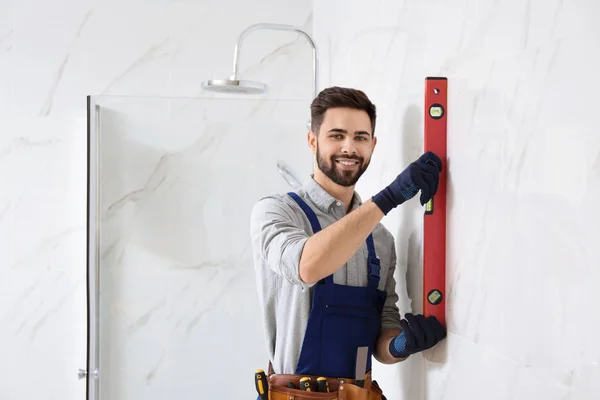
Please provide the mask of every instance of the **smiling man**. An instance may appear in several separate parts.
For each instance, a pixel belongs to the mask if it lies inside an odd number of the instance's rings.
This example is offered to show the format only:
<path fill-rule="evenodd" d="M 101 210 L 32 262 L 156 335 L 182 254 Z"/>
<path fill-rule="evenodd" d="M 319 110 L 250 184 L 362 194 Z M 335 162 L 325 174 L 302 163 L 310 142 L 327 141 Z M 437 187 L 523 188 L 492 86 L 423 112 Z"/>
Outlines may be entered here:
<path fill-rule="evenodd" d="M 251 231 L 259 299 L 261 304 L 271 373 L 364 380 L 356 371 L 370 372 L 373 357 L 385 365 L 405 360 L 409 355 L 432 347 L 446 336 L 445 328 L 434 318 L 407 313 L 402 319 L 396 304 L 399 299 L 395 278 L 396 256 L 393 236 L 379 221 L 392 210 L 421 192 L 419 199 L 422 206 L 436 193 L 442 162 L 435 154 L 428 152 L 406 167 L 391 184 L 364 202 L 355 191 L 355 184 L 367 169 L 377 144 L 375 135 L 376 107 L 362 91 L 349 88 L 332 87 L 321 91 L 311 104 L 312 127 L 308 134 L 308 145 L 315 158 L 315 171 L 299 191 L 262 197 L 253 208 L 251 218 Z M 399 289 L 405 298 L 407 288 L 403 285 Z"/>

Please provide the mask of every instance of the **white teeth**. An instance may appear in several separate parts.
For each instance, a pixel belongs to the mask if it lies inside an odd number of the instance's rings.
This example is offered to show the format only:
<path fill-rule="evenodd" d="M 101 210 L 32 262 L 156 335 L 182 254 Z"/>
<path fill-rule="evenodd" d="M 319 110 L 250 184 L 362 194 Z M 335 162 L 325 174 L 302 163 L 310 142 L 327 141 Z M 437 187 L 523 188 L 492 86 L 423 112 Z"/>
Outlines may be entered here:
<path fill-rule="evenodd" d="M 344 161 L 338 160 L 338 162 L 344 165 L 351 166 L 355 165 L 358 163 L 356 162 Z"/>

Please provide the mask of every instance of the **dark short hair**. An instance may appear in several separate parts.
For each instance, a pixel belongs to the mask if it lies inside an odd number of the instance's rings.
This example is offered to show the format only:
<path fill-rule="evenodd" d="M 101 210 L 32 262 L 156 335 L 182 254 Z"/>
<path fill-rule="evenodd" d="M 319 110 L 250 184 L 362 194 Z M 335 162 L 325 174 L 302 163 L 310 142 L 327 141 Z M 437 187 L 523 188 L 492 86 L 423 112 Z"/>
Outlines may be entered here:
<path fill-rule="evenodd" d="M 375 135 L 376 115 L 376 107 L 363 91 L 357 89 L 334 86 L 322 90 L 312 102 L 310 107 L 311 111 L 311 128 L 313 132 L 318 133 L 326 112 L 328 109 L 342 107 L 350 108 L 365 111 L 368 115 L 371 122 L 372 134 Z"/>

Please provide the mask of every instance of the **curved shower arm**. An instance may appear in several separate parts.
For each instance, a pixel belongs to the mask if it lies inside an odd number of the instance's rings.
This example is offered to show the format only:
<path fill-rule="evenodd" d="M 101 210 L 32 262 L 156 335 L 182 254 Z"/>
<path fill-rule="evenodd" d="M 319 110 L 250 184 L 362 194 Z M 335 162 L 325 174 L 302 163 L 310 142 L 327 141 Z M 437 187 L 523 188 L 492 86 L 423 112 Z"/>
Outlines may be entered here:
<path fill-rule="evenodd" d="M 233 74 L 232 79 L 237 80 L 239 67 L 239 49 L 244 38 L 250 33 L 257 30 L 268 30 L 291 31 L 301 34 L 309 43 L 312 47 L 313 69 L 313 98 L 317 97 L 317 91 L 318 85 L 317 78 L 318 68 L 317 51 L 315 43 L 311 36 L 299 28 L 289 25 L 266 23 L 259 23 L 250 26 L 243 31 L 239 36 L 234 50 L 233 67 Z"/>

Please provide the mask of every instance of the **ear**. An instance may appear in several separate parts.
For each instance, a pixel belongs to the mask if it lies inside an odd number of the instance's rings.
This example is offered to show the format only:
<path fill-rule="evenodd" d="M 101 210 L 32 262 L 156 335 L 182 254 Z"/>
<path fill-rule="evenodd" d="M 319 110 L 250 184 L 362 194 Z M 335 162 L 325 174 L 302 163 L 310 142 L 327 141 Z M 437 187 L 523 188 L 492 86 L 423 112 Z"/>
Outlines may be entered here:
<path fill-rule="evenodd" d="M 308 145 L 313 155 L 315 155 L 317 150 L 317 135 L 311 130 L 310 130 L 307 135 Z"/>
<path fill-rule="evenodd" d="M 377 137 L 373 137 L 373 143 L 372 152 L 374 151 L 377 143 Z"/>

